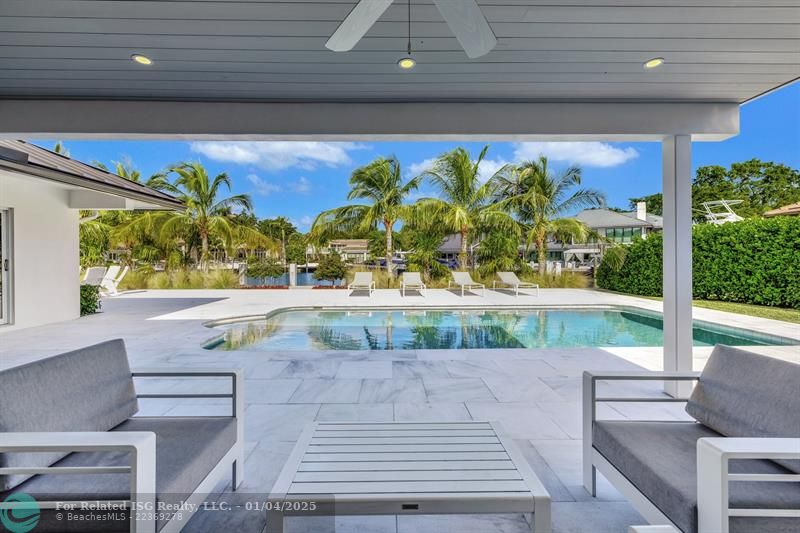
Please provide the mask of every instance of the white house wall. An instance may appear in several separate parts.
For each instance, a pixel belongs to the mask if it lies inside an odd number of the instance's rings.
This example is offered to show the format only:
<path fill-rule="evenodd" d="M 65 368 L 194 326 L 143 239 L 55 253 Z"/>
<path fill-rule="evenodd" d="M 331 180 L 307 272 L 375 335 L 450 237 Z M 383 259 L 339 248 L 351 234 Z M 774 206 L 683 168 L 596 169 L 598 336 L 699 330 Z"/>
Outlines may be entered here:
<path fill-rule="evenodd" d="M 0 207 L 11 208 L 13 212 L 12 260 L 13 264 L 13 324 L 0 326 L 0 332 L 77 318 L 79 314 L 79 247 L 78 212 L 68 206 L 69 197 L 66 189 L 39 179 L 24 177 L 0 170 Z"/>

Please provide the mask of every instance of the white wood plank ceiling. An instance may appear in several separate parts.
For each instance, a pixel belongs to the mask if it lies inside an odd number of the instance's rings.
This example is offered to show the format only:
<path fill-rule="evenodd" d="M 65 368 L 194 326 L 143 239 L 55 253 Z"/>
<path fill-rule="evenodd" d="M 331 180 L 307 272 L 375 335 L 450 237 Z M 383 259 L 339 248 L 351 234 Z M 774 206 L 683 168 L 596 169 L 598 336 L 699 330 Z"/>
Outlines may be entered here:
<path fill-rule="evenodd" d="M 413 49 L 419 65 L 411 72 L 400 72 L 395 63 L 404 53 L 407 29 L 405 0 L 397 0 L 352 51 L 340 54 L 327 50 L 323 44 L 357 2 L 353 0 L 152 1 L 148 0 L 0 0 L 0 98 L 59 98 L 260 101 L 688 101 L 743 102 L 800 77 L 800 0 L 478 0 L 499 42 L 496 48 L 481 59 L 469 60 L 430 0 L 412 0 Z M 643 62 L 660 55 L 667 63 L 655 70 L 643 70 Z M 154 59 L 148 68 L 129 60 L 135 52 Z"/>

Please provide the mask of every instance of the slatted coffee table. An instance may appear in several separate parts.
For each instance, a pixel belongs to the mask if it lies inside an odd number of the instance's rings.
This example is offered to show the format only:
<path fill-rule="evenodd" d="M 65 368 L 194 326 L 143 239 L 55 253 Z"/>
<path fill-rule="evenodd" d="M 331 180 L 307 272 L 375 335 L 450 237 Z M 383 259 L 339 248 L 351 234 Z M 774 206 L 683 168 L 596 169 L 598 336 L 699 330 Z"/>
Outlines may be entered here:
<path fill-rule="evenodd" d="M 488 422 L 399 423 L 321 423 L 311 424 L 302 434 L 275 484 L 270 498 L 267 525 L 268 533 L 283 532 L 284 517 L 310 515 L 391 515 L 414 514 L 520 513 L 531 514 L 531 528 L 535 533 L 550 532 L 550 496 L 517 447 L 503 432 L 498 423 Z M 317 512 L 309 512 L 308 503 L 313 503 Z"/>

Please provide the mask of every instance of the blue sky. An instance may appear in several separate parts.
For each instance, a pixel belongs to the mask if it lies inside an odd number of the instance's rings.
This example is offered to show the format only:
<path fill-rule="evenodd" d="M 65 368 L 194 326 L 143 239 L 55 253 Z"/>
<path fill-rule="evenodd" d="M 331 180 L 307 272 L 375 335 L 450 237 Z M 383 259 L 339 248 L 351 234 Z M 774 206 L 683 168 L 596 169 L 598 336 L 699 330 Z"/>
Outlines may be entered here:
<path fill-rule="evenodd" d="M 99 161 L 106 163 L 128 157 L 145 177 L 177 161 L 200 160 L 213 173 L 227 172 L 232 177 L 234 193 L 251 193 L 257 215 L 261 218 L 284 215 L 306 232 L 313 217 L 322 210 L 343 205 L 348 191 L 348 179 L 353 169 L 380 156 L 396 155 L 410 176 L 420 171 L 438 155 L 461 144 L 477 156 L 484 143 L 426 142 L 378 142 L 360 143 L 269 142 L 103 141 L 82 141 L 62 139 L 73 157 L 86 162 Z M 505 163 L 536 157 L 542 151 L 558 169 L 574 162 L 582 167 L 585 186 L 605 191 L 610 206 L 627 207 L 629 198 L 661 191 L 661 156 L 659 143 L 491 143 L 483 173 L 487 176 Z M 727 166 L 734 162 L 757 158 L 800 168 L 800 84 L 795 84 L 741 107 L 741 134 L 725 142 L 693 143 L 693 163 L 695 167 L 714 164 Z M 51 149 L 55 141 L 38 143 Z"/>

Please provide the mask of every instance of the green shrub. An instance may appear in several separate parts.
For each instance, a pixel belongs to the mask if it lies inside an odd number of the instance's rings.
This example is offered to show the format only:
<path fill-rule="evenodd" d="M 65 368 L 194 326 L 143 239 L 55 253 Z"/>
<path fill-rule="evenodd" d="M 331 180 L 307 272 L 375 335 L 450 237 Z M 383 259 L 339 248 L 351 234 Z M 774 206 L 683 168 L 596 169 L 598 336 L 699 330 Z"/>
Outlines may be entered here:
<path fill-rule="evenodd" d="M 101 309 L 100 291 L 100 287 L 92 285 L 80 285 L 80 316 L 82 316 L 96 313 Z"/>
<path fill-rule="evenodd" d="M 693 294 L 695 299 L 714 300 L 772 306 L 800 308 L 800 217 L 777 217 L 769 219 L 749 219 L 739 222 L 720 225 L 702 224 L 693 227 Z M 616 270 L 604 260 L 597 272 L 598 287 L 616 291 L 649 296 L 660 296 L 662 292 L 662 240 L 660 235 L 653 235 L 644 240 L 638 240 L 631 245 L 621 268 Z"/>
<path fill-rule="evenodd" d="M 216 289 L 224 289 L 239 288 L 239 278 L 238 274 L 230 270 L 215 270 L 209 274 L 209 275 L 206 279 L 206 284 L 207 288 Z"/>
<path fill-rule="evenodd" d="M 259 259 L 254 257 L 250 257 L 247 262 L 247 276 L 260 280 L 268 279 L 273 280 L 280 277 L 284 274 L 284 267 L 274 258 Z"/>
<path fill-rule="evenodd" d="M 314 278 L 318 280 L 327 280 L 333 283 L 339 279 L 344 279 L 347 274 L 347 267 L 340 257 L 338 253 L 331 253 L 320 258 L 317 269 L 314 273 Z"/>

